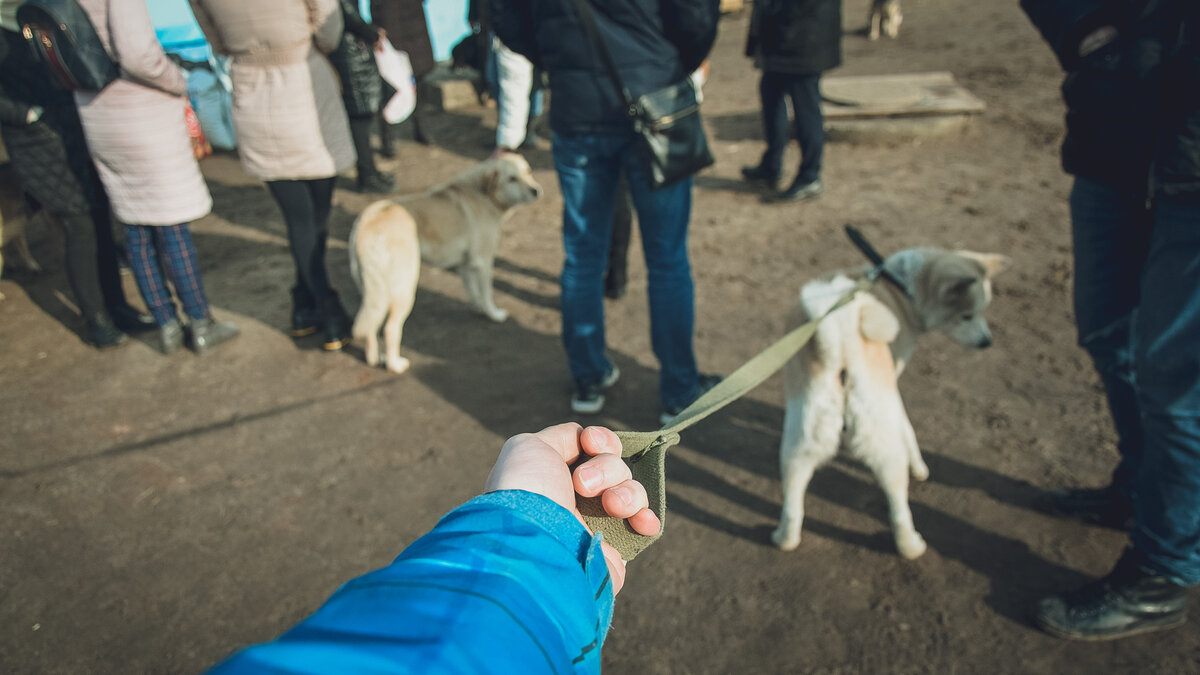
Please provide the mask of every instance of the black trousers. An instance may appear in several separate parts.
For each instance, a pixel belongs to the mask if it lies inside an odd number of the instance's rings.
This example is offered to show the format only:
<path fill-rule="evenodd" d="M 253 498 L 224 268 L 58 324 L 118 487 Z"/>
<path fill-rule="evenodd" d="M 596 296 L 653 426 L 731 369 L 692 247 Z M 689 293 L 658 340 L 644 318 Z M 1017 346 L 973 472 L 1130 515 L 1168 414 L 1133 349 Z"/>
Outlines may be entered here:
<path fill-rule="evenodd" d="M 290 248 L 296 267 L 296 292 L 301 297 L 310 297 L 316 302 L 327 301 L 336 294 L 329 283 L 325 262 L 326 245 L 328 234 L 328 222 L 331 211 L 335 177 L 321 179 L 268 181 L 267 186 L 282 212 L 287 230 Z"/>

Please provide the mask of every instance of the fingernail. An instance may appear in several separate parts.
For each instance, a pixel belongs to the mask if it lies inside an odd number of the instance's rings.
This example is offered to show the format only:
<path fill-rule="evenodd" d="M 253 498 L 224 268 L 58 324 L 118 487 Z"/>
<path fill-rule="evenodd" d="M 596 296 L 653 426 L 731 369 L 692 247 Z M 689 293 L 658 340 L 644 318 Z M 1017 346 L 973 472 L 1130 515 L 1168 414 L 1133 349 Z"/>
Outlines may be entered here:
<path fill-rule="evenodd" d="M 621 487 L 610 489 L 609 492 L 615 495 L 620 500 L 623 505 L 627 507 L 633 505 L 633 496 L 632 492 L 629 488 Z"/>
<path fill-rule="evenodd" d="M 586 431 L 590 444 L 594 448 L 603 448 L 605 445 L 605 435 L 598 429 L 590 426 Z"/>
<path fill-rule="evenodd" d="M 577 476 L 582 486 L 589 491 L 595 491 L 600 485 L 603 479 L 603 473 L 598 468 L 587 466 L 583 466 L 577 472 Z"/>

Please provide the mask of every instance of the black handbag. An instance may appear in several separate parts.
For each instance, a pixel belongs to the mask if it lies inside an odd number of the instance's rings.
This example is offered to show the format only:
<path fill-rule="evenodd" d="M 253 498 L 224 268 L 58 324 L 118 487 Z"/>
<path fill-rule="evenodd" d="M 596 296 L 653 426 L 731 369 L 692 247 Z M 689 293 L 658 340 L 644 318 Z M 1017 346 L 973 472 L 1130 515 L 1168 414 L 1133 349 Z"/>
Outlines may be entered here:
<path fill-rule="evenodd" d="M 120 75 L 119 67 L 105 50 L 88 16 L 75 0 L 28 0 L 17 8 L 16 18 L 36 60 L 44 64 L 58 86 L 67 90 L 100 91 Z"/>
<path fill-rule="evenodd" d="M 595 16 L 589 0 L 573 0 L 584 30 L 625 102 L 627 114 L 633 122 L 652 188 L 657 189 L 674 184 L 713 164 L 715 160 L 709 148 L 699 111 L 700 106 L 694 84 L 689 76 L 680 82 L 646 94 L 634 99 L 624 84 L 607 47 L 596 25 Z"/>

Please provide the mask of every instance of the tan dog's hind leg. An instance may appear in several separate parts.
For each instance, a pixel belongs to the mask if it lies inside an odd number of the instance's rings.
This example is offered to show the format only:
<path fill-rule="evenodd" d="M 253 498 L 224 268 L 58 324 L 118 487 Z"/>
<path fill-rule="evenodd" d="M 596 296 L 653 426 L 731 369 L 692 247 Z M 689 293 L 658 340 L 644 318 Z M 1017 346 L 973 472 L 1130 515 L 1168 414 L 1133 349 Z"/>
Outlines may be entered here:
<path fill-rule="evenodd" d="M 389 309 L 389 315 L 384 327 L 386 369 L 396 375 L 404 372 L 410 367 L 410 361 L 400 355 L 399 351 L 404 323 L 409 315 L 413 305 L 412 297 L 408 297 L 407 302 L 404 298 L 394 299 Z"/>
<path fill-rule="evenodd" d="M 495 306 L 493 296 L 492 262 L 488 261 L 471 261 L 461 267 L 460 272 L 466 293 L 475 307 L 493 321 L 502 322 L 508 318 L 508 312 Z"/>
<path fill-rule="evenodd" d="M 820 381 L 814 380 L 807 383 L 803 395 L 789 392 L 780 449 L 782 483 L 784 502 L 779 524 L 772 534 L 772 540 L 782 550 L 792 550 L 799 546 L 804 515 L 804 499 L 808 485 L 816 469 L 833 458 L 838 451 L 843 421 L 844 394 L 835 374 Z M 784 377 L 794 377 L 794 373 L 787 373 Z"/>
<path fill-rule="evenodd" d="M 885 493 L 889 507 L 889 518 L 897 550 L 906 559 L 915 559 L 927 551 L 926 543 L 915 529 L 908 500 L 908 484 L 910 468 L 915 475 L 922 467 L 929 474 L 916 449 L 915 437 L 898 391 L 894 365 L 888 343 L 863 340 L 864 373 L 856 374 L 866 381 L 855 384 L 848 400 L 849 426 L 855 430 L 852 453 L 868 465 Z M 914 456 L 920 464 L 919 468 L 913 461 Z"/>
<path fill-rule="evenodd" d="M 873 2 L 869 18 L 870 26 L 868 34 L 868 39 L 874 41 L 879 39 L 881 31 L 882 11 L 878 3 Z"/>

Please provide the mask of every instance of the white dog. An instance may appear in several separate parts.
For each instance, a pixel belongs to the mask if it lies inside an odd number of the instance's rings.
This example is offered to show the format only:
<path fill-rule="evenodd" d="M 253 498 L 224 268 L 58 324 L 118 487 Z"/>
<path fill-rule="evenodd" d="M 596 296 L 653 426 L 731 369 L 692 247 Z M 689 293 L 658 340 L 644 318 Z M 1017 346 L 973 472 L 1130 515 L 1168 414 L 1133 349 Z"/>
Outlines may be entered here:
<path fill-rule="evenodd" d="M 351 273 L 363 297 L 352 331 L 354 338 L 365 342 L 366 362 L 375 366 L 379 360 L 378 333 L 382 325 L 385 337 L 385 365 L 390 372 L 403 373 L 410 363 L 398 353 L 402 329 L 414 303 L 421 261 L 439 268 L 457 268 L 471 303 L 493 321 L 504 321 L 509 313 L 494 306 L 492 287 L 493 266 L 502 222 L 515 206 L 536 200 L 542 192 L 524 158 L 511 153 L 484 162 L 446 183 L 423 193 L 375 202 L 362 211 L 352 228 L 349 243 Z"/>
<path fill-rule="evenodd" d="M 1002 255 L 923 248 L 903 251 L 887 259 L 884 267 L 905 286 L 905 292 L 882 280 L 825 319 L 810 342 L 785 367 L 786 410 L 780 450 L 784 499 L 781 521 L 771 538 L 782 550 L 792 550 L 800 544 L 805 491 L 816 469 L 834 458 L 840 449 L 869 466 L 886 493 L 895 543 L 902 556 L 912 560 L 926 551 L 926 543 L 915 529 L 907 498 L 909 472 L 918 481 L 929 477 L 897 387 L 897 379 L 910 359 L 918 336 L 935 329 L 969 348 L 983 348 L 991 345 L 991 335 L 983 314 L 991 299 L 990 278 L 1010 264 Z M 797 325 L 824 314 L 869 268 L 862 268 L 808 283 L 801 289 Z"/>

